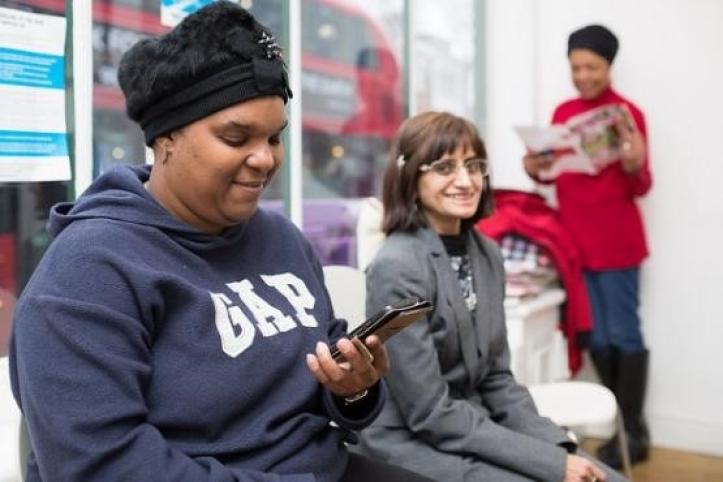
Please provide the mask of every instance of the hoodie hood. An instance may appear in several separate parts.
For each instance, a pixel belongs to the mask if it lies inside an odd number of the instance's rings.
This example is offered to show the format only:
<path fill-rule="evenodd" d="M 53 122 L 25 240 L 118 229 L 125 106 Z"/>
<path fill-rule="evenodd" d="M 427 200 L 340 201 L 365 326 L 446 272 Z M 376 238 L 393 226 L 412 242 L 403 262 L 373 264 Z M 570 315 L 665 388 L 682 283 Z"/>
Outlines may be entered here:
<path fill-rule="evenodd" d="M 158 229 L 182 245 L 195 251 L 201 251 L 223 247 L 235 242 L 242 236 L 246 223 L 228 228 L 220 235 L 208 234 L 176 218 L 157 202 L 145 188 L 144 183 L 149 179 L 152 166 L 119 166 L 98 177 L 85 192 L 74 202 L 65 202 L 57 204 L 51 209 L 47 230 L 50 236 L 55 238 L 71 224 L 88 220 L 103 219 Z"/>

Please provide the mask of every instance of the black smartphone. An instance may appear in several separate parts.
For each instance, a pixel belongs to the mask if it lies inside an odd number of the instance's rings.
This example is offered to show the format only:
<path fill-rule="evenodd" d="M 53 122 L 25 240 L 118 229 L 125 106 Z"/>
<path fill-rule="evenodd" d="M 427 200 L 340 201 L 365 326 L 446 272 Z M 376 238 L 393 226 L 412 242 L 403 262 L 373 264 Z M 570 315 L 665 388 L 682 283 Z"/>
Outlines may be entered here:
<path fill-rule="evenodd" d="M 373 334 L 378 336 L 383 343 L 392 336 L 433 309 L 433 305 L 429 301 L 418 298 L 408 298 L 387 306 L 353 330 L 353 331 L 346 336 L 350 339 L 355 337 L 363 342 L 365 338 Z M 331 350 L 331 354 L 333 358 L 337 360 L 343 356 L 335 345 Z"/>

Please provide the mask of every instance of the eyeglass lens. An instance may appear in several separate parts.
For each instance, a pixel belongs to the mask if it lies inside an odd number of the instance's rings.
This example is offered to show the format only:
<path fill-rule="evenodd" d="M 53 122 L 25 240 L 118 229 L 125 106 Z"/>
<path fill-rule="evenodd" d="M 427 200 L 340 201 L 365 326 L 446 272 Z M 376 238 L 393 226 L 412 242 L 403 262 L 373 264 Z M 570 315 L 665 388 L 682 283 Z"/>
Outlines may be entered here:
<path fill-rule="evenodd" d="M 430 164 L 429 165 L 429 169 L 440 175 L 448 176 L 456 173 L 459 167 L 463 167 L 467 170 L 468 174 L 476 174 L 481 172 L 485 176 L 487 168 L 486 160 L 479 158 L 466 159 L 462 164 L 457 164 L 457 162 L 451 159 L 441 159 Z"/>

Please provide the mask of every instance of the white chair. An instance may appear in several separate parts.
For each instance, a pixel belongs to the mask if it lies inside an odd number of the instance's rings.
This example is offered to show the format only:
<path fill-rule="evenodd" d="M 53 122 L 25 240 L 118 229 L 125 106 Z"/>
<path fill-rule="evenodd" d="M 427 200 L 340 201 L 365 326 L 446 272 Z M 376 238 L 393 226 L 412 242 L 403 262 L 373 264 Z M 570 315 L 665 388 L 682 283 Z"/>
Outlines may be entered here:
<path fill-rule="evenodd" d="M 528 388 L 540 414 L 551 419 L 555 423 L 570 430 L 577 436 L 584 436 L 588 433 L 602 434 L 607 432 L 607 436 L 612 436 L 617 427 L 618 438 L 623 461 L 623 469 L 626 476 L 632 482 L 632 473 L 622 419 L 614 394 L 604 386 L 595 383 L 579 381 L 563 381 L 533 385 Z"/>
<path fill-rule="evenodd" d="M 21 416 L 11 392 L 9 376 L 8 358 L 3 356 L 0 360 L 0 482 L 16 482 L 21 480 L 20 459 L 21 458 L 18 435 L 20 430 Z"/>
<path fill-rule="evenodd" d="M 380 200 L 374 197 L 370 197 L 363 200 L 360 205 L 359 210 L 356 230 L 357 246 L 357 266 L 363 272 L 371 262 L 385 239 L 385 236 L 381 229 L 383 214 L 383 206 Z"/>
<path fill-rule="evenodd" d="M 348 331 L 350 331 L 365 320 L 366 286 L 365 274 L 361 271 L 352 267 L 340 265 L 328 265 L 323 267 L 326 287 L 329 293 L 336 317 L 346 319 L 348 323 Z"/>

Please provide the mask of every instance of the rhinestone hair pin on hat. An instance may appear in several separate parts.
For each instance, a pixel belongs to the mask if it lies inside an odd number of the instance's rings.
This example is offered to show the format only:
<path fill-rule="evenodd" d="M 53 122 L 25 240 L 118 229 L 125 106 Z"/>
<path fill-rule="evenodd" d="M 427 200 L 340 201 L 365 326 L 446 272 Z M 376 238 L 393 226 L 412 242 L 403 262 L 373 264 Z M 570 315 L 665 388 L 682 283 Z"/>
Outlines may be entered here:
<path fill-rule="evenodd" d="M 274 36 L 264 31 L 263 31 L 260 38 L 257 42 L 259 44 L 266 50 L 266 57 L 270 60 L 275 59 L 281 56 L 281 48 L 277 42 Z"/>

